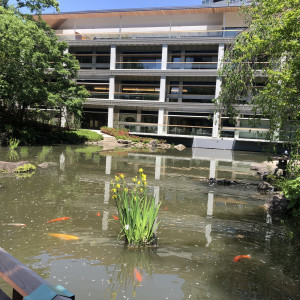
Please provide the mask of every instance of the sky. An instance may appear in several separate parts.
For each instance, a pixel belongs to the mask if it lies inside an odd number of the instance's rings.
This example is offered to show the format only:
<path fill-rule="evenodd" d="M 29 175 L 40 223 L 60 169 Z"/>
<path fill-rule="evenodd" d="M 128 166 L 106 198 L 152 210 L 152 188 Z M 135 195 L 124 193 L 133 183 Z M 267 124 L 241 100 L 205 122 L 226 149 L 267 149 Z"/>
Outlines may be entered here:
<path fill-rule="evenodd" d="M 113 9 L 136 8 L 155 7 L 176 6 L 202 5 L 202 0 L 153 0 L 149 1 L 141 0 L 108 0 L 104 1 L 90 0 L 58 0 L 60 7 L 61 12 L 81 11 L 88 10 L 100 10 Z M 50 13 L 55 11 L 53 10 L 48 10 L 44 12 Z"/>

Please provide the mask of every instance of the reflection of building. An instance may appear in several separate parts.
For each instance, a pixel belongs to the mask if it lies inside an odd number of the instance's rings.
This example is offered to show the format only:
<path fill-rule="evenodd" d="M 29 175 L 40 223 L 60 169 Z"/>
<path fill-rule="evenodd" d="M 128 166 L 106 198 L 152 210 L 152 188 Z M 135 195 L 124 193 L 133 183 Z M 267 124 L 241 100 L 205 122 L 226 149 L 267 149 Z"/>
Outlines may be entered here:
<path fill-rule="evenodd" d="M 78 85 L 84 85 L 90 92 L 90 97 L 84 105 L 85 118 L 82 125 L 87 128 L 98 128 L 104 125 L 111 127 L 127 127 L 131 132 L 147 135 L 193 136 L 195 147 L 218 148 L 234 148 L 233 140 L 251 140 L 259 138 L 258 132 L 263 133 L 267 127 L 267 121 L 263 121 L 262 128 L 250 131 L 247 116 L 251 113 L 247 107 L 243 110 L 244 117 L 235 125 L 229 124 L 228 119 L 215 113 L 212 99 L 220 95 L 221 81 L 217 74 L 225 49 L 245 27 L 244 17 L 238 12 L 241 5 L 251 1 L 227 1 L 204 0 L 202 6 L 170 7 L 78 12 L 43 15 L 43 19 L 55 29 L 59 39 L 69 42 L 69 52 L 74 54 L 80 63 Z M 222 141 L 221 137 L 229 139 Z"/>

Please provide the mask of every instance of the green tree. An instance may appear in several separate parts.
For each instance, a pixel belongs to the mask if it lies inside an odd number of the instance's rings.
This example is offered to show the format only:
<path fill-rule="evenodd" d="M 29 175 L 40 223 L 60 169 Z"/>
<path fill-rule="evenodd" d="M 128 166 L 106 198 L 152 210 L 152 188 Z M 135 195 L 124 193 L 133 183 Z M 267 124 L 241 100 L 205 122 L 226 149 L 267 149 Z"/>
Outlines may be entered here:
<path fill-rule="evenodd" d="M 60 108 L 65 107 L 68 111 L 77 115 L 81 114 L 83 102 L 89 93 L 82 87 L 77 85 L 73 79 L 76 78 L 79 67 L 78 61 L 71 54 L 67 53 L 68 45 L 64 42 L 58 42 L 53 30 L 52 30 L 41 20 L 37 22 L 31 19 L 25 18 L 14 11 L 0 7 L 0 96 L 2 109 L 10 112 L 16 114 L 19 121 L 25 120 L 31 109 L 46 108 Z"/>
<path fill-rule="evenodd" d="M 29 9 L 31 13 L 35 13 L 40 14 L 44 8 L 54 8 L 58 13 L 59 11 L 59 5 L 58 1 L 54 0 L 26 0 L 24 1 L 20 0 L 16 0 L 11 4 L 9 0 L 0 0 L 0 7 L 7 9 L 12 5 L 13 6 L 18 10 L 25 8 Z"/>
<path fill-rule="evenodd" d="M 299 96 L 300 72 L 300 0 L 256 0 L 252 5 L 242 8 L 242 12 L 246 14 L 248 25 L 248 29 L 244 31 L 236 38 L 235 43 L 226 50 L 223 66 L 219 73 L 222 78 L 222 91 L 217 101 L 219 109 L 223 114 L 234 118 L 240 113 L 243 106 L 236 104 L 250 104 L 254 116 L 253 123 L 259 123 L 260 118 L 268 118 L 270 123 L 268 138 L 272 141 L 276 139 L 279 131 L 281 139 L 293 144 L 296 153 L 300 139 L 300 100 Z M 247 97 L 249 102 L 244 103 Z"/>

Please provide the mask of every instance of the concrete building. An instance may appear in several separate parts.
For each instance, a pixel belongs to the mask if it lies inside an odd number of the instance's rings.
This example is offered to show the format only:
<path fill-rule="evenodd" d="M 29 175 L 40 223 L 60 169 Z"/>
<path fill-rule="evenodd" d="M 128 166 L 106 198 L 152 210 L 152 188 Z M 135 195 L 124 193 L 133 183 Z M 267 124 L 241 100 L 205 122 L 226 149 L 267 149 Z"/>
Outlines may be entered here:
<path fill-rule="evenodd" d="M 68 42 L 70 52 L 76 56 L 81 66 L 77 83 L 85 86 L 90 92 L 90 97 L 84 105 L 84 114 L 83 127 L 97 129 L 103 126 L 128 128 L 131 133 L 142 135 L 190 138 L 194 147 L 233 149 L 238 145 L 256 143 L 260 133 L 267 129 L 267 119 L 265 128 L 249 130 L 248 117 L 251 113 L 249 107 L 244 105 L 242 110 L 243 116 L 236 125 L 230 125 L 228 119 L 215 112 L 215 105 L 211 100 L 218 97 L 221 87 L 221 80 L 216 73 L 220 67 L 226 46 L 233 42 L 236 36 L 246 27 L 243 15 L 238 10 L 243 3 L 247 5 L 250 1 L 230 1 L 204 0 L 201 6 L 166 7 L 135 9 L 85 11 L 43 15 L 43 19 L 55 30 L 59 38 Z"/>

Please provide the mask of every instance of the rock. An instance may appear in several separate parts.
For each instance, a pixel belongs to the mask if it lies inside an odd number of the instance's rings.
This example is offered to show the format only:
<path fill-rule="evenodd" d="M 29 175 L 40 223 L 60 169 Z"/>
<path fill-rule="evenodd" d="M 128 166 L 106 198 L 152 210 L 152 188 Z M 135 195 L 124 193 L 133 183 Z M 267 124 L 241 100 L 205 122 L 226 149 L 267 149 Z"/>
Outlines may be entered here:
<path fill-rule="evenodd" d="M 287 213 L 287 209 L 289 204 L 289 200 L 286 198 L 285 198 L 283 194 L 279 192 L 272 194 L 271 198 L 270 198 L 266 201 L 265 206 L 271 213 L 283 214 Z"/>
<path fill-rule="evenodd" d="M 174 147 L 174 148 L 180 151 L 184 150 L 186 148 L 183 144 L 179 144 Z"/>
<path fill-rule="evenodd" d="M 208 183 L 209 181 L 209 184 L 227 185 L 245 184 L 243 185 L 247 184 L 243 181 L 239 180 L 238 181 L 234 180 L 223 179 L 209 178 Z"/>
<path fill-rule="evenodd" d="M 149 144 L 148 144 L 151 149 L 151 150 L 155 150 L 157 147 L 157 141 L 155 140 L 150 140 Z"/>
<path fill-rule="evenodd" d="M 121 144 L 131 144 L 131 140 L 118 139 L 117 142 Z"/>
<path fill-rule="evenodd" d="M 27 161 L 11 162 L 0 161 L 0 170 L 4 171 L 5 172 L 12 173 L 17 167 L 22 166 L 25 164 L 29 164 L 31 162 Z"/>
<path fill-rule="evenodd" d="M 260 183 L 259 184 L 257 187 L 258 190 L 261 191 L 269 191 L 274 190 L 274 187 L 269 183 L 265 181 L 264 181 Z"/>
<path fill-rule="evenodd" d="M 51 162 L 44 162 L 40 164 L 37 166 L 43 168 L 53 167 L 57 166 L 57 163 Z"/>
<path fill-rule="evenodd" d="M 272 174 L 274 174 L 276 169 L 276 162 L 269 162 L 265 161 L 265 162 L 259 164 L 255 163 L 251 164 L 250 168 L 251 170 L 255 170 L 262 180 L 266 180 L 267 175 Z"/>
<path fill-rule="evenodd" d="M 217 184 L 222 185 L 231 185 L 236 184 L 234 181 L 226 179 L 219 179 L 221 180 L 217 180 Z"/>
<path fill-rule="evenodd" d="M 170 149 L 171 147 L 171 145 L 166 143 L 160 143 L 162 144 L 158 144 L 157 147 L 157 148 L 162 149 Z"/>
<path fill-rule="evenodd" d="M 156 148 L 157 144 L 157 141 L 155 140 L 150 140 L 149 143 L 149 145 L 153 146 L 151 147 L 155 146 Z"/>

